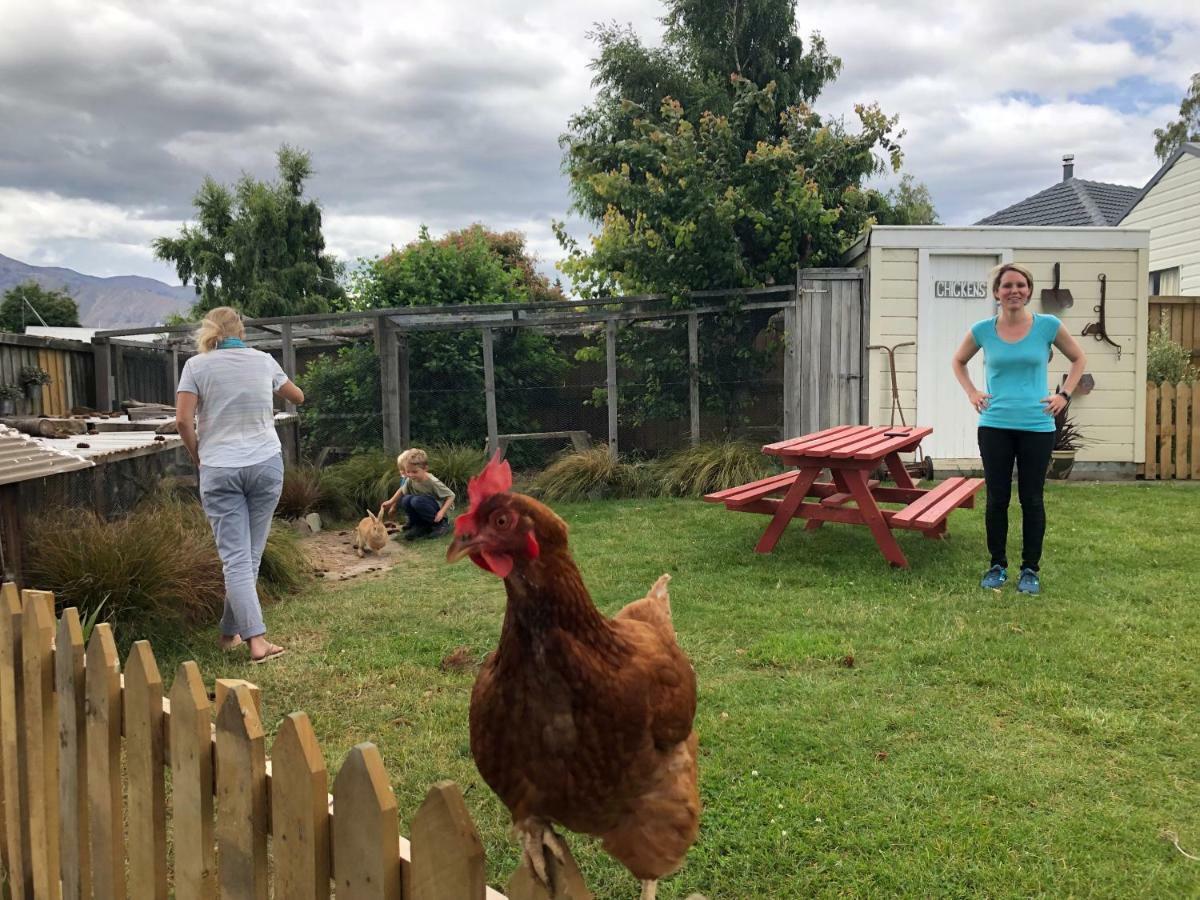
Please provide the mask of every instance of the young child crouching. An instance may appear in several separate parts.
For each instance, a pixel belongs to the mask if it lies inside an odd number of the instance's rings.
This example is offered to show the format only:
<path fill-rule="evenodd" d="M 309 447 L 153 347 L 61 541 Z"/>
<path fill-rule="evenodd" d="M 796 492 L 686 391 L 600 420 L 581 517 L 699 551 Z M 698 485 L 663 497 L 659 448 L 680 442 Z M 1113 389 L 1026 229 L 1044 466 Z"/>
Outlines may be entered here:
<path fill-rule="evenodd" d="M 405 540 L 411 541 L 426 537 L 435 538 L 447 534 L 451 526 L 446 514 L 454 505 L 455 493 L 430 472 L 427 454 L 419 448 L 412 448 L 401 453 L 397 458 L 397 467 L 403 479 L 399 488 L 383 505 L 385 511 L 394 512 L 398 504 L 404 513 L 407 521 L 403 528 Z"/>

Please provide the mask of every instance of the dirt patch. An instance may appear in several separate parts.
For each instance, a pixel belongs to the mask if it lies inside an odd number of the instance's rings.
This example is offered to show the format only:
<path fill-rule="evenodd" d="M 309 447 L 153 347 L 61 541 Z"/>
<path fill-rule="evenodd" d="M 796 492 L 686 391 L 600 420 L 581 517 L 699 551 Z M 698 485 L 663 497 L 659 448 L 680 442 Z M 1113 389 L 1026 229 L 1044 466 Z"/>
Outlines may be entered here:
<path fill-rule="evenodd" d="M 318 577 L 333 581 L 364 577 L 378 577 L 405 559 L 409 552 L 396 540 L 392 540 L 379 552 L 366 551 L 361 559 L 352 545 L 353 530 L 324 530 L 301 538 L 301 545 L 313 565 Z M 394 523 L 388 523 L 389 534 L 394 535 Z"/>

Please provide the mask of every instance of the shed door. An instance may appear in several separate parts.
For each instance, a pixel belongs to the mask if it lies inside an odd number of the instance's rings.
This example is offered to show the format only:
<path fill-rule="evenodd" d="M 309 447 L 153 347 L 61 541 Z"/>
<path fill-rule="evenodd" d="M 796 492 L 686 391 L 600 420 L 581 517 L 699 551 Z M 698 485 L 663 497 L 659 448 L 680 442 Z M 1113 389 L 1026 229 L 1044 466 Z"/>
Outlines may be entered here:
<path fill-rule="evenodd" d="M 979 456 L 977 437 L 977 415 L 971 407 L 951 370 L 952 355 L 973 323 L 994 314 L 995 305 L 987 282 L 990 270 L 1000 262 L 1001 253 L 981 255 L 922 253 L 920 259 L 918 311 L 917 424 L 935 429 L 921 444 L 925 453 L 935 458 L 975 458 Z M 975 385 L 983 390 L 985 385 L 981 352 L 973 358 L 968 368 Z"/>

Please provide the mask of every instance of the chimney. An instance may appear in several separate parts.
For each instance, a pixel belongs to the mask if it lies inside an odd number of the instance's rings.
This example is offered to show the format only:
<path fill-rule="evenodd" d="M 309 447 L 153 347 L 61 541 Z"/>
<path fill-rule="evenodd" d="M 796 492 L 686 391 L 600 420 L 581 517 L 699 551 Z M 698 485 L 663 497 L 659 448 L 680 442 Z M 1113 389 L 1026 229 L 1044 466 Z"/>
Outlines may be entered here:
<path fill-rule="evenodd" d="M 1074 158 L 1074 154 L 1066 154 L 1062 157 L 1063 167 L 1063 177 L 1062 179 L 1064 182 L 1073 178 L 1073 171 L 1074 167 L 1073 162 Z"/>

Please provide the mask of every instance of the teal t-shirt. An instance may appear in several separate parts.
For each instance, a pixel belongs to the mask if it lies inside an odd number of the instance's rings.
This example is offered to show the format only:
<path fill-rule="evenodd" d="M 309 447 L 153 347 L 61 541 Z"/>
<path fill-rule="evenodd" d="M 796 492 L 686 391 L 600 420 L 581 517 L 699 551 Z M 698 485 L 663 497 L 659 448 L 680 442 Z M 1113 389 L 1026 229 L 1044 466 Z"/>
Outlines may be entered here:
<path fill-rule="evenodd" d="M 971 335 L 984 354 L 986 383 L 984 391 L 991 395 L 988 406 L 979 416 L 979 426 L 1041 432 L 1055 431 L 1055 423 L 1041 401 L 1051 393 L 1048 384 L 1048 362 L 1052 345 L 1061 323 L 1056 316 L 1034 313 L 1034 321 L 1027 335 L 1017 342 L 1006 342 L 998 336 L 995 318 L 983 319 L 972 326 Z"/>

